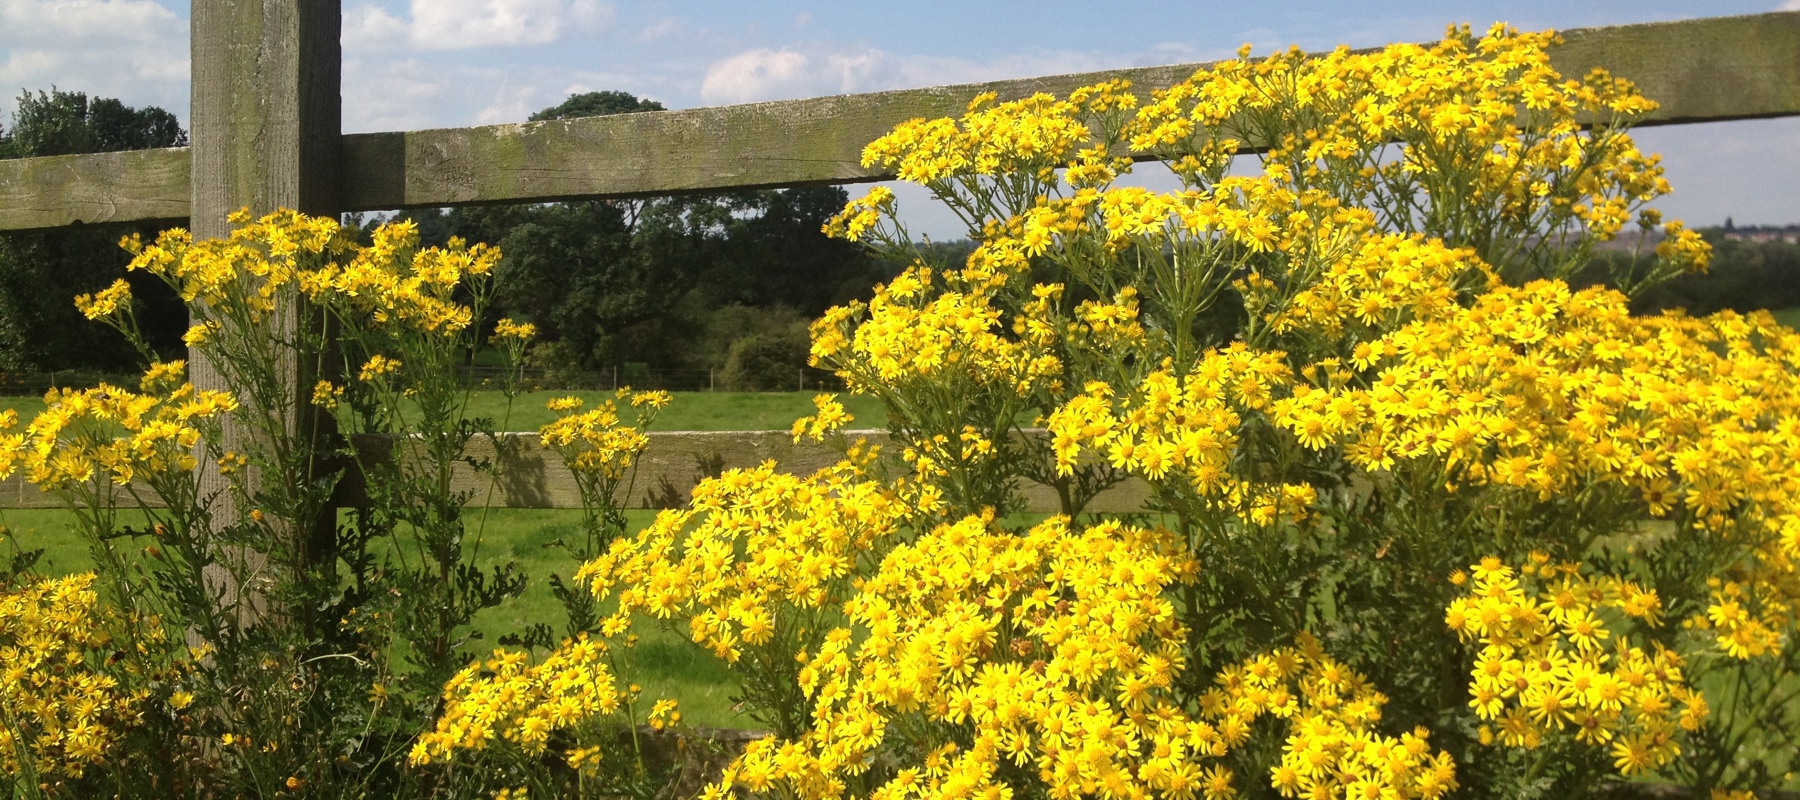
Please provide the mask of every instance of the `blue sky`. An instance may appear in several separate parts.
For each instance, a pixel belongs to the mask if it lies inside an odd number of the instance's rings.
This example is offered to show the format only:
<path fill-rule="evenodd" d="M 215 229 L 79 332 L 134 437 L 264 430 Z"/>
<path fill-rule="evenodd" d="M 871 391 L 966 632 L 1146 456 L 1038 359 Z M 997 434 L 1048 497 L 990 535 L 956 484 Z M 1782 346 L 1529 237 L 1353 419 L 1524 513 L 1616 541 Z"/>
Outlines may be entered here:
<path fill-rule="evenodd" d="M 1292 44 L 1312 49 L 1434 39 L 1448 22 L 1507 22 L 1525 29 L 1568 28 L 1800 8 L 1800 0 L 1715 0 L 1706 3 L 1659 0 L 1512 0 L 1416 2 L 1143 2 L 1139 0 L 1014 3 L 936 0 L 905 2 L 632 2 L 628 0 L 344 0 L 345 129 L 351 132 L 514 122 L 577 91 L 621 89 L 680 108 L 1221 58 L 1248 42 L 1262 52 Z M 187 113 L 187 3 L 170 0 L 0 0 L 0 123 L 7 121 L 17 90 L 57 86 Z M 1740 224 L 1800 222 L 1800 118 L 1645 130 L 1638 135 L 1646 148 L 1663 153 L 1677 193 L 1660 203 L 1670 214 L 1705 226 L 1732 216 Z M 939 236 L 952 234 L 927 215 L 920 223 Z"/>

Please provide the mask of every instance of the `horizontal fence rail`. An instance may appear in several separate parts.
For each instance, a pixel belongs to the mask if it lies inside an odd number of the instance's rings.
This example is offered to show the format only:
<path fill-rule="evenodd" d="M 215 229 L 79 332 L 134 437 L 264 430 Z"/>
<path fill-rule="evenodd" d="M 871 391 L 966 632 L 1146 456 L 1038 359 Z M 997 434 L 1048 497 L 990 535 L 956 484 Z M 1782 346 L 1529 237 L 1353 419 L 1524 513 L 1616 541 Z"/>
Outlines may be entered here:
<path fill-rule="evenodd" d="M 658 508 L 684 503 L 698 480 L 717 466 L 725 469 L 750 468 L 771 460 L 779 472 L 806 475 L 839 462 L 842 454 L 828 447 L 808 442 L 795 443 L 791 434 L 777 431 L 737 431 L 729 432 L 653 432 L 623 504 L 634 509 Z M 496 441 L 477 436 L 465 454 L 473 462 L 493 461 L 500 468 L 493 472 L 478 472 L 466 464 L 458 464 L 452 490 L 470 493 L 469 506 L 538 509 L 579 509 L 582 501 L 574 477 L 556 452 L 545 449 L 533 433 L 504 433 Z M 0 508 L 63 508 L 59 499 L 16 475 L 0 482 Z M 1126 513 L 1141 511 L 1148 496 L 1148 485 L 1134 480 L 1104 491 L 1086 506 L 1087 511 Z M 1030 512 L 1055 513 L 1061 509 L 1053 488 L 1029 483 L 1021 488 Z M 341 507 L 358 507 L 367 503 L 362 484 L 354 474 L 340 482 L 334 501 Z M 392 440 L 378 435 L 357 437 L 354 444 L 367 461 L 377 458 Z M 890 435 L 884 430 L 846 431 L 850 439 L 863 438 L 871 444 L 887 444 Z M 120 497 L 126 507 L 142 502 L 157 508 L 154 496 L 141 490 L 136 497 Z"/>
<path fill-rule="evenodd" d="M 891 175 L 859 165 L 863 146 L 905 119 L 957 114 L 979 92 L 1013 99 L 1039 92 L 1062 93 L 1081 85 L 1125 77 L 1145 91 L 1182 80 L 1205 64 L 1183 64 L 788 101 L 542 122 L 342 136 L 340 208 L 355 211 L 653 195 L 698 191 L 849 183 L 889 179 Z M 1678 124 L 1800 114 L 1800 11 L 1570 30 L 1552 60 L 1565 75 L 1580 76 L 1599 66 L 1632 80 L 1662 107 L 1642 124 Z M 178 222 L 189 215 L 190 166 L 187 148 L 0 161 L 0 231 L 42 229 L 81 223 Z"/>

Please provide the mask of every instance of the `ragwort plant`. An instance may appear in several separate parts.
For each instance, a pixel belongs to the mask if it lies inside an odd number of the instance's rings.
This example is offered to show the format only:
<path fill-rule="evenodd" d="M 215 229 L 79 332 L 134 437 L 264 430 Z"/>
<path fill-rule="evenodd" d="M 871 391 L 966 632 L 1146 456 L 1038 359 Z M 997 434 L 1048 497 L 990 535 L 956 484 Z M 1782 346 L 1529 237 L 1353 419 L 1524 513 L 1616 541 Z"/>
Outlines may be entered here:
<path fill-rule="evenodd" d="M 1630 295 L 1707 265 L 1708 245 L 1647 205 L 1670 190 L 1654 157 L 1638 151 L 1627 129 L 1656 104 L 1604 71 L 1566 80 L 1545 55 L 1556 37 L 1496 27 L 1481 37 L 1455 27 L 1439 44 L 1227 61 L 1143 98 L 1122 81 L 1005 102 L 983 95 L 959 118 L 908 121 L 864 150 L 865 164 L 923 186 L 967 223 L 977 249 L 961 264 L 932 263 L 896 218 L 894 193 L 877 187 L 827 226 L 912 265 L 865 302 L 835 308 L 813 326 L 813 360 L 887 406 L 891 444 L 850 439 L 843 407 L 828 395 L 794 431 L 842 446 L 845 462 L 806 478 L 737 469 L 696 488 L 693 501 L 589 563 L 580 575 L 620 615 L 602 633 L 620 637 L 637 624 L 667 624 L 733 667 L 743 709 L 775 734 L 752 744 L 708 790 L 789 796 L 1556 797 L 1590 794 L 1610 780 L 1670 779 L 1719 796 L 1780 786 L 1795 748 L 1797 574 L 1795 334 L 1762 315 L 1632 317 Z M 1145 155 L 1168 165 L 1181 189 L 1163 192 L 1117 183 Z M 1582 272 L 1597 247 L 1622 237 L 1640 257 L 1610 260 L 1601 286 Z M 1017 516 L 1033 483 L 1052 493 L 1061 513 L 1037 524 Z M 1113 514 L 1126 494 L 1138 480 L 1150 496 L 1140 512 Z"/>
<path fill-rule="evenodd" d="M 767 465 L 724 472 L 635 534 L 616 524 L 620 481 L 643 447 L 618 404 L 591 418 L 568 402 L 542 435 L 580 479 L 588 522 L 564 640 L 541 653 L 548 631 L 478 659 L 459 645 L 433 650 L 461 612 L 401 632 L 371 590 L 361 650 L 288 650 L 313 686 L 328 682 L 319 664 L 344 661 L 345 684 L 381 690 L 394 672 L 385 636 L 410 637 L 418 676 L 466 665 L 376 728 L 408 750 L 410 788 L 430 792 L 655 794 L 640 738 L 679 719 L 672 701 L 644 699 L 629 675 L 639 626 L 666 625 L 730 667 L 740 709 L 772 735 L 751 743 L 704 791 L 797 797 L 1578 797 L 1616 779 L 1670 779 L 1722 798 L 1790 782 L 1800 662 L 1797 645 L 1800 336 L 1762 315 L 1632 317 L 1628 297 L 1673 276 L 1705 269 L 1708 246 L 1647 206 L 1669 187 L 1627 128 L 1655 104 L 1605 72 L 1565 80 L 1545 56 L 1555 37 L 1496 27 L 1481 37 L 1456 27 L 1437 45 L 1229 60 L 1143 98 L 1122 81 L 1006 102 L 984 95 L 958 118 L 906 122 L 865 150 L 866 163 L 922 185 L 967 222 L 978 247 L 962 264 L 931 263 L 895 218 L 894 194 L 878 187 L 827 227 L 913 265 L 864 302 L 833 309 L 813 327 L 813 358 L 888 410 L 888 443 L 852 437 L 845 408 L 828 394 L 793 431 L 840 447 L 843 462 L 806 476 Z M 468 466 L 472 434 L 447 426 L 420 429 L 421 470 L 373 491 L 418 499 L 374 524 L 454 582 L 464 561 L 452 465 Z M 321 405 L 369 392 L 346 427 L 448 404 L 383 380 L 430 360 L 375 332 L 394 312 L 335 306 L 345 378 L 317 390 Z M 1166 193 L 1117 183 L 1145 155 L 1166 164 L 1182 188 Z M 1641 257 L 1609 260 L 1603 286 L 1581 273 L 1597 246 L 1637 236 Z M 347 243 L 268 232 L 265 252 L 349 253 Z M 253 536 L 212 547 L 236 559 L 292 557 Z M 303 512 L 309 493 L 271 500 L 240 489 L 234 507 Z M 259 731 L 253 745 L 229 733 L 203 756 L 241 758 L 269 747 Z M 211 675 L 231 661 L 203 647 L 169 673 Z M 1055 498 L 1057 515 L 1024 517 L 1028 491 Z M 248 474 L 301 464 L 266 455 L 240 460 Z M 26 431 L 0 457 L 57 460 L 25 445 Z M 273 601 L 256 618 L 306 618 Z M 503 592 L 505 581 L 439 592 Z M 474 251 L 435 263 L 480 264 Z"/>
<path fill-rule="evenodd" d="M 517 775 L 407 767 L 407 756 L 434 726 L 459 714 L 444 692 L 478 655 L 473 616 L 518 595 L 525 582 L 511 567 L 480 571 L 483 526 L 463 506 L 491 496 L 494 477 L 525 442 L 493 432 L 503 421 L 464 419 L 472 382 L 457 370 L 481 346 L 496 250 L 484 247 L 419 248 L 416 229 L 406 222 L 382 226 L 362 245 L 334 220 L 281 211 L 258 219 L 234 213 L 228 239 L 198 241 L 177 229 L 148 244 L 131 238 L 132 266 L 168 281 L 189 304 L 195 323 L 186 340 L 222 390 L 195 389 L 186 362 L 157 361 L 137 331 L 125 282 L 76 301 L 85 315 L 117 327 L 152 360 L 139 392 L 112 386 L 50 393 L 46 409 L 22 429 L 10 411 L 0 421 L 0 477 L 18 471 L 74 511 L 98 567 L 94 574 L 47 580 L 32 573 L 29 553 L 10 555 L 0 595 L 0 651 L 7 655 L 2 772 L 16 794 L 63 796 L 485 796 L 488 785 Z M 534 331 L 527 323 L 500 320 L 490 340 L 517 366 Z M 611 495 L 616 474 L 590 492 L 613 536 L 624 522 Z M 578 772 L 541 787 L 579 786 L 619 762 L 594 752 Z M 648 416 L 610 425 L 632 456 L 642 449 Z M 341 492 L 362 498 L 340 525 L 334 513 Z M 668 397 L 651 393 L 637 399 L 660 406 Z M 216 466 L 211 478 L 196 470 L 202 459 Z M 643 783 L 647 774 L 639 762 L 628 776 Z M 514 370 L 506 395 L 520 394 Z"/>

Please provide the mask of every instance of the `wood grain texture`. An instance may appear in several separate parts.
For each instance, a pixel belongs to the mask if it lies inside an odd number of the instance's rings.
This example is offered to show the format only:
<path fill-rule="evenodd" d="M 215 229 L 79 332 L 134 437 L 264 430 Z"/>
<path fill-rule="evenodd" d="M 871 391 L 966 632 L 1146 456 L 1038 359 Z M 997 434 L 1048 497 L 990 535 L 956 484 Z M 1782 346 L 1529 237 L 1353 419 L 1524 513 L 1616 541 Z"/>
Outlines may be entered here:
<path fill-rule="evenodd" d="M 342 59 L 340 45 L 341 13 L 339 0 L 195 0 L 192 4 L 192 186 L 191 227 L 198 238 L 228 234 L 226 214 L 244 206 L 257 215 L 285 207 L 318 214 L 337 214 L 341 120 L 340 81 Z"/>
<path fill-rule="evenodd" d="M 187 147 L 137 151 L 0 160 L 0 230 L 35 230 L 83 224 L 146 222 L 181 224 L 190 215 L 190 155 Z"/>
<path fill-rule="evenodd" d="M 1126 77 L 1142 93 L 1186 78 L 1205 64 L 1185 64 L 778 102 L 508 125 L 345 136 L 345 210 L 366 210 L 584 198 L 875 181 L 893 177 L 859 165 L 864 145 L 907 119 L 959 114 L 974 95 L 993 90 L 1004 100 L 1044 92 L 1058 94 L 1099 81 Z M 1643 124 L 1671 124 L 1800 114 L 1800 11 L 1570 31 L 1552 58 L 1565 75 L 1580 76 L 1599 66 L 1637 82 L 1641 90 L 1664 105 Z"/>
<path fill-rule="evenodd" d="M 1673 22 L 1572 30 L 1563 33 L 1564 44 L 1552 52 L 1552 63 L 1567 77 L 1581 77 L 1597 67 L 1633 81 L 1644 95 L 1662 104 L 1641 126 L 1800 115 L 1800 12 L 1780 12 L 1756 15 L 1696 19 Z"/>
<path fill-rule="evenodd" d="M 902 120 L 958 113 L 973 95 L 991 90 L 1008 99 L 1042 91 L 1056 93 L 1105 79 L 1130 78 L 1140 90 L 1169 85 L 1204 65 L 1186 64 L 768 103 L 520 124 L 368 134 L 310 140 L 324 154 L 333 140 L 342 146 L 338 209 L 358 211 L 858 182 L 889 177 L 860 166 L 861 147 Z M 1602 66 L 1635 82 L 1663 107 L 1644 124 L 1675 124 L 1800 114 L 1800 11 L 1567 31 L 1553 61 L 1569 76 Z M 67 157 L 53 169 L 24 161 L 0 166 L 0 230 L 49 227 L 75 220 L 118 222 L 182 217 L 171 200 L 179 175 L 174 150 L 159 156 L 137 156 L 158 165 L 128 172 L 114 168 L 118 155 Z M 217 82 L 198 56 L 203 41 L 196 36 L 196 140 L 201 136 L 201 81 Z M 306 84 L 313 97 L 333 74 Z"/>
<path fill-rule="evenodd" d="M 658 507 L 659 497 L 685 502 L 691 489 L 705 474 L 704 465 L 718 458 L 724 469 L 750 468 L 771 461 L 780 473 L 805 475 L 835 464 L 841 454 L 822 445 L 793 442 L 790 433 L 774 431 L 743 432 L 653 432 L 630 485 L 621 489 L 626 507 L 641 509 Z M 491 462 L 500 466 L 495 472 L 479 472 L 466 465 L 459 465 L 453 483 L 454 490 L 469 492 L 471 506 L 580 509 L 581 499 L 575 479 L 556 452 L 542 448 L 535 433 L 502 434 L 498 442 L 481 439 L 472 442 L 466 455 L 476 462 Z M 1139 481 L 1110 489 L 1091 501 L 1087 510 L 1124 513 L 1142 510 L 1149 488 Z M 1060 510 L 1056 496 L 1051 488 L 1029 483 L 1023 489 L 1029 510 L 1046 514 Z M 341 483 L 335 500 L 341 507 L 356 507 L 367 501 L 354 475 Z M 356 441 L 359 450 L 373 457 L 389 447 L 385 437 L 369 437 Z M 863 438 L 878 445 L 889 440 L 886 430 L 847 431 L 852 438 Z"/>
<path fill-rule="evenodd" d="M 702 463 L 718 457 L 726 469 L 753 467 L 773 460 L 781 473 L 808 474 L 838 462 L 838 452 L 813 443 L 795 444 L 788 432 L 762 432 L 653 432 L 625 501 L 630 508 L 655 508 L 656 496 L 672 490 L 683 502 L 701 475 Z M 542 448 L 533 433 L 503 433 L 499 443 L 477 438 L 466 454 L 476 461 L 492 460 L 501 466 L 497 473 L 478 473 L 466 465 L 459 466 L 453 488 L 472 493 L 470 506 L 580 509 L 579 489 L 557 453 Z M 0 482 L 0 508 L 59 508 L 57 500 L 16 476 Z M 1109 489 L 1090 503 L 1088 510 L 1124 513 L 1141 510 L 1148 496 L 1148 487 L 1139 481 Z M 1060 509 L 1052 489 L 1034 484 L 1023 488 L 1031 511 L 1049 513 Z M 356 507 L 366 502 L 360 483 L 354 475 L 339 483 L 335 502 L 344 507 Z M 385 437 L 364 437 L 355 443 L 371 459 L 388 447 Z M 889 438 L 885 430 L 852 431 L 848 434 L 882 444 Z"/>

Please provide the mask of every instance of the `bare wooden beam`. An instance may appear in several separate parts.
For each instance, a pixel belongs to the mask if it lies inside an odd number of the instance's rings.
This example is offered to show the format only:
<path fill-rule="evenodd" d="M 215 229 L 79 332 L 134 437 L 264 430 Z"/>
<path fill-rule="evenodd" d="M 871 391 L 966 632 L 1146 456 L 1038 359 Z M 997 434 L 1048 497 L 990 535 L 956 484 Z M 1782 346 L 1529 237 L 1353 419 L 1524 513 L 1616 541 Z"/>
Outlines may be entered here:
<path fill-rule="evenodd" d="M 654 508 L 657 496 L 672 488 L 682 500 L 696 483 L 702 461 L 720 457 L 726 469 L 753 467 L 772 459 L 782 473 L 805 475 L 838 462 L 838 452 L 812 443 L 795 444 L 788 433 L 773 431 L 745 432 L 653 432 L 625 501 L 628 508 Z M 580 509 L 580 494 L 573 477 L 557 453 L 544 449 L 534 433 L 503 434 L 497 449 L 492 441 L 476 439 L 467 454 L 475 461 L 492 461 L 502 467 L 497 476 L 459 464 L 452 489 L 471 492 L 470 505 L 513 508 Z M 1089 510 L 1122 513 L 1141 511 L 1148 496 L 1148 486 L 1135 480 L 1103 493 L 1090 504 Z M 0 508 L 58 508 L 55 496 L 46 495 L 17 476 L 0 482 Z M 1050 514 L 1060 509 L 1054 490 L 1034 483 L 1023 488 L 1029 510 Z M 339 484 L 336 502 L 347 508 L 365 503 L 361 486 L 353 475 Z M 386 446 L 381 437 L 359 438 L 357 446 L 372 459 Z M 873 430 L 849 432 L 877 444 L 888 441 L 887 431 Z"/>
<path fill-rule="evenodd" d="M 197 237 L 223 236 L 230 231 L 225 215 L 243 206 L 258 214 L 288 207 L 315 214 L 337 214 L 341 122 L 340 0 L 195 0 L 192 4 L 192 229 Z"/>
<path fill-rule="evenodd" d="M 1005 100 L 1043 92 L 1058 94 L 1103 80 L 1127 78 L 1141 91 L 1172 85 L 1206 64 L 1185 64 L 746 105 L 495 126 L 345 136 L 346 211 L 601 197 L 620 197 L 715 189 L 735 189 L 877 181 L 893 176 L 860 166 L 862 147 L 906 119 L 959 114 L 975 95 L 992 90 Z M 1800 114 L 1800 12 L 1777 13 L 1569 31 L 1554 61 L 1565 74 L 1578 77 L 1599 66 L 1637 82 L 1642 92 L 1664 104 L 1645 124 L 1697 122 Z"/>
<path fill-rule="evenodd" d="M 53 228 L 79 224 L 155 222 L 178 224 L 188 218 L 190 206 L 190 156 L 187 147 L 139 151 L 0 160 L 0 231 Z"/>
<path fill-rule="evenodd" d="M 1566 77 L 1579 77 L 1598 67 L 1635 82 L 1644 95 L 1661 103 L 1661 108 L 1641 125 L 1677 124 L 1800 115 L 1800 11 L 1699 19 L 1674 22 L 1572 30 L 1563 33 L 1564 44 L 1552 52 L 1552 62 Z"/>
<path fill-rule="evenodd" d="M 341 210 L 369 210 L 642 195 L 692 191 L 858 182 L 890 177 L 859 166 L 861 147 L 906 118 L 958 113 L 973 95 L 992 90 L 1006 98 L 1055 91 L 1122 76 L 1145 90 L 1180 81 L 1202 64 L 1187 64 L 769 103 L 508 125 L 342 136 Z M 1554 60 L 1564 74 L 1579 75 L 1600 66 L 1633 80 L 1663 107 L 1644 124 L 1677 124 L 1800 114 L 1800 12 L 1775 13 L 1567 31 Z M 163 166 L 124 172 L 94 161 L 115 156 L 77 156 L 60 167 L 61 183 L 40 185 L 38 159 L 0 163 L 0 231 L 53 227 L 75 220 L 98 221 L 64 207 L 64 197 L 86 209 L 105 209 L 110 222 L 179 218 L 172 205 L 146 199 L 176 197 L 185 191 L 186 175 L 175 167 L 178 150 L 141 157 Z"/>

